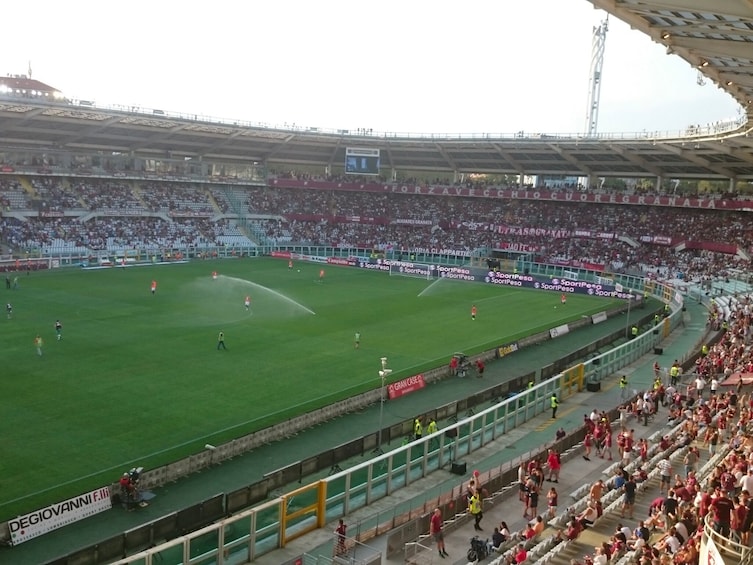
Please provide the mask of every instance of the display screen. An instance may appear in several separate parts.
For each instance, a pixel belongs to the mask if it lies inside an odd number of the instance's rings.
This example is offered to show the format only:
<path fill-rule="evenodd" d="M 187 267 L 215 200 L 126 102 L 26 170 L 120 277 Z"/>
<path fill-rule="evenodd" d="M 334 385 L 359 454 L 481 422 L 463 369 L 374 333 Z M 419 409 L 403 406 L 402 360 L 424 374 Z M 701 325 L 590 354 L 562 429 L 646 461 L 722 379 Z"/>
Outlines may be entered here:
<path fill-rule="evenodd" d="M 346 148 L 344 165 L 346 174 L 375 175 L 379 175 L 380 171 L 380 149 L 358 148 Z"/>

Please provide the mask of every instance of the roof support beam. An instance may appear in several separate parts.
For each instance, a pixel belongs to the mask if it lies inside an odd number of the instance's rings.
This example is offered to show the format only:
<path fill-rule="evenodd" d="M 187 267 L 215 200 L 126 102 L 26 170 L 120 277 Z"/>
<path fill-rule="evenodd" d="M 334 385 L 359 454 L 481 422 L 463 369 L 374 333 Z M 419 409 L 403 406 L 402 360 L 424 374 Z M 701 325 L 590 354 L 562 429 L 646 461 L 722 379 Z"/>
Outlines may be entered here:
<path fill-rule="evenodd" d="M 727 57 L 750 61 L 753 54 L 753 50 L 750 42 L 705 38 L 695 38 L 679 36 L 671 36 L 667 42 L 669 46 L 673 48 L 678 47 L 694 51 L 702 56 L 703 53 L 708 56 Z"/>
<path fill-rule="evenodd" d="M 277 144 L 260 159 L 264 161 L 268 161 L 271 158 L 289 143 L 296 138 L 296 134 L 292 133 L 284 138 L 281 142 Z"/>
<path fill-rule="evenodd" d="M 239 129 L 231 134 L 227 137 L 211 145 L 201 152 L 199 156 L 203 156 L 211 153 L 218 149 L 227 145 L 234 139 L 241 135 L 242 131 L 243 130 Z"/>
<path fill-rule="evenodd" d="M 719 166 L 705 159 L 686 149 L 669 144 L 662 144 L 662 148 L 695 164 L 706 168 L 726 178 L 736 178 L 736 174 L 732 171 L 724 167 Z"/>
<path fill-rule="evenodd" d="M 118 116 L 109 119 L 94 126 L 84 129 L 76 135 L 71 136 L 60 141 L 60 145 L 64 146 L 81 140 L 93 134 L 104 131 L 107 127 L 120 121 L 122 117 Z"/>
<path fill-rule="evenodd" d="M 333 163 L 338 150 L 342 143 L 342 138 L 341 138 L 336 141 L 336 142 L 331 152 L 328 162 L 328 167 L 331 167 Z"/>
<path fill-rule="evenodd" d="M 148 138 L 144 141 L 139 144 L 143 146 L 156 142 L 161 142 L 166 140 L 178 133 L 187 127 L 187 124 L 183 124 L 179 126 L 172 128 L 168 131 L 160 132 Z"/>
<path fill-rule="evenodd" d="M 615 144 L 609 143 L 606 145 L 613 151 L 618 154 L 631 163 L 658 177 L 664 175 L 660 169 L 650 164 L 644 159 L 629 151 L 625 148 Z"/>
<path fill-rule="evenodd" d="M 387 156 L 387 166 L 391 169 L 395 169 L 393 155 L 392 156 L 392 151 L 388 146 L 387 148 L 382 150 L 380 154 L 386 154 Z"/>
<path fill-rule="evenodd" d="M 729 143 L 722 143 L 711 141 L 708 142 L 703 142 L 700 148 L 708 147 L 713 151 L 725 154 L 740 160 L 748 164 L 753 165 L 753 148 L 734 147 Z M 709 147 L 713 143 L 713 148 Z"/>
<path fill-rule="evenodd" d="M 564 150 L 556 144 L 546 144 L 553 150 L 564 159 L 575 167 L 586 176 L 590 176 L 594 174 L 593 170 L 589 167 L 582 163 L 575 157 L 571 153 Z"/>
<path fill-rule="evenodd" d="M 518 171 L 525 171 L 525 167 L 524 167 L 516 160 L 512 156 L 509 152 L 503 150 L 501 146 L 497 143 L 491 143 L 492 146 L 496 151 L 504 160 L 508 162 L 512 169 Z"/>
<path fill-rule="evenodd" d="M 452 159 L 449 155 L 444 147 L 440 144 L 436 144 L 436 147 L 440 154 L 445 160 L 453 172 L 454 171 L 458 171 L 457 163 Z"/>

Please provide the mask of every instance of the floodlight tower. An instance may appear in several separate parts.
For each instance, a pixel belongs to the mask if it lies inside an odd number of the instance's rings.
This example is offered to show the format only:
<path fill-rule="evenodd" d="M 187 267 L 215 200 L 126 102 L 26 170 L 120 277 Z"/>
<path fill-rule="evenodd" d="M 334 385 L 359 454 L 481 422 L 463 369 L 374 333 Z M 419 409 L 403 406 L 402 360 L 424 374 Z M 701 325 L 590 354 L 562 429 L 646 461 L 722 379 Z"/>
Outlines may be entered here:
<path fill-rule="evenodd" d="M 593 27 L 592 38 L 592 54 L 590 70 L 588 100 L 586 123 L 586 129 L 585 133 L 587 137 L 593 137 L 597 134 L 598 115 L 600 99 L 600 93 L 606 34 L 608 30 L 608 14 L 604 21 L 597 27 Z"/>

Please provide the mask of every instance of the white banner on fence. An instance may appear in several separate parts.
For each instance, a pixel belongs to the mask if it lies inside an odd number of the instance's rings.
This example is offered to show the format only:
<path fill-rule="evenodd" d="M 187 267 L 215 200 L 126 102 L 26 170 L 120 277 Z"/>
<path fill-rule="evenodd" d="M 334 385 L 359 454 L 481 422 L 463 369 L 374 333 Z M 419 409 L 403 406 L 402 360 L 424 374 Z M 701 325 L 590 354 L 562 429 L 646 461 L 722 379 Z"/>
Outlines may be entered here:
<path fill-rule="evenodd" d="M 61 527 L 110 509 L 112 505 L 109 487 L 105 486 L 98 489 L 52 505 L 47 507 L 13 519 L 8 521 L 11 537 L 11 544 L 17 545 Z"/>
<path fill-rule="evenodd" d="M 566 324 L 564 324 L 549 330 L 550 336 L 553 339 L 559 336 L 565 335 L 565 334 L 569 333 L 569 326 Z"/>
<path fill-rule="evenodd" d="M 603 311 L 598 313 L 591 316 L 592 325 L 593 324 L 597 324 L 603 322 L 607 320 L 607 316 L 606 312 Z"/>

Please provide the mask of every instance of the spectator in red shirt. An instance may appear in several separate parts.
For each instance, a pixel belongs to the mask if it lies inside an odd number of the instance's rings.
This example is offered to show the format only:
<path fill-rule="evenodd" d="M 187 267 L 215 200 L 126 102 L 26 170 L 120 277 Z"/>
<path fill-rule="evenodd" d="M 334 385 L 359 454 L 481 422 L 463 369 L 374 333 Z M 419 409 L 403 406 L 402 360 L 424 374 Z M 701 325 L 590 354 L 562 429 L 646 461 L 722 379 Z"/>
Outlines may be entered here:
<path fill-rule="evenodd" d="M 699 505 L 699 516 L 705 516 L 708 514 L 709 510 L 712 500 L 713 500 L 711 496 L 713 492 L 713 488 L 709 488 L 704 492 L 702 493 L 700 498 Z"/>
<path fill-rule="evenodd" d="M 731 517 L 734 506 L 733 501 L 727 497 L 722 491 L 721 495 L 711 501 L 710 508 L 712 514 L 713 526 L 715 531 L 724 537 L 728 537 L 730 533 Z"/>
<path fill-rule="evenodd" d="M 553 449 L 549 449 L 547 457 L 547 466 L 549 470 L 549 475 L 548 480 L 557 483 L 561 467 L 560 457 L 558 453 Z"/>
<path fill-rule="evenodd" d="M 448 555 L 445 549 L 443 533 L 442 527 L 443 527 L 442 513 L 440 508 L 436 508 L 430 520 L 430 532 L 436 542 L 438 551 L 441 557 L 446 557 Z"/>
<path fill-rule="evenodd" d="M 455 376 L 457 374 L 458 366 L 458 358 L 455 356 L 453 356 L 450 361 L 449 366 L 451 376 Z"/>

